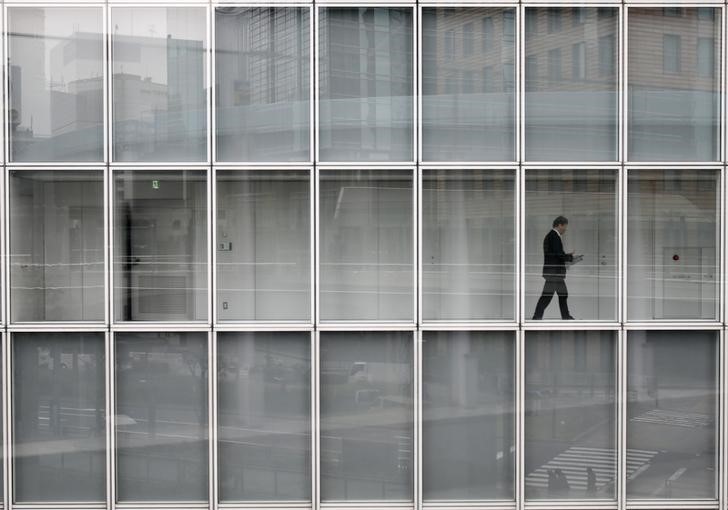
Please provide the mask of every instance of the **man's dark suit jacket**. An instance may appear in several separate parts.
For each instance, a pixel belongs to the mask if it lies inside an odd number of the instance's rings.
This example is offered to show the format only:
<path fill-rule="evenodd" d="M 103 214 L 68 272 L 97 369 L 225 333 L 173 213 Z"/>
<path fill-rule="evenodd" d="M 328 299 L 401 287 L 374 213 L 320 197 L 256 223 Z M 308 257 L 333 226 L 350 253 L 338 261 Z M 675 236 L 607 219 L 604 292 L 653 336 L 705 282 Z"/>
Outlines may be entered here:
<path fill-rule="evenodd" d="M 573 256 L 564 252 L 563 246 L 560 235 L 553 229 L 545 236 L 543 243 L 544 258 L 543 277 L 547 279 L 564 279 L 566 274 L 566 262 L 572 262 Z"/>

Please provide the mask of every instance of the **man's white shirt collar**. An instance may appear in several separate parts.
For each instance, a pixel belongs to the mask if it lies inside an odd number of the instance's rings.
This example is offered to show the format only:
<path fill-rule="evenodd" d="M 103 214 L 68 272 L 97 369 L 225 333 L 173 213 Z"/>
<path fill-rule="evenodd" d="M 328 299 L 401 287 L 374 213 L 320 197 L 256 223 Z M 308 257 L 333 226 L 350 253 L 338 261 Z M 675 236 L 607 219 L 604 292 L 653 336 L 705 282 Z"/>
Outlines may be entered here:
<path fill-rule="evenodd" d="M 562 237 L 560 233 L 556 228 L 552 228 L 552 230 L 556 232 L 559 236 L 560 238 Z"/>

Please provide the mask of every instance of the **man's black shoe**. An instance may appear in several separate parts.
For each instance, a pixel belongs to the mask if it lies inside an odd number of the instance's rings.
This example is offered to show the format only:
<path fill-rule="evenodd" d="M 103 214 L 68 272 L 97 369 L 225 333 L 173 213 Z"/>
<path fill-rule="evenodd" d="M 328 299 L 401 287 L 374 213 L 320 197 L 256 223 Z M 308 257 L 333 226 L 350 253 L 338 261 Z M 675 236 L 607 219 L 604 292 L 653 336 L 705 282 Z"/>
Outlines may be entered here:
<path fill-rule="evenodd" d="M 564 318 L 561 319 L 563 320 L 577 320 L 574 317 L 569 315 L 570 316 L 568 316 Z"/>
<path fill-rule="evenodd" d="M 542 317 L 533 316 L 531 320 L 542 320 Z"/>

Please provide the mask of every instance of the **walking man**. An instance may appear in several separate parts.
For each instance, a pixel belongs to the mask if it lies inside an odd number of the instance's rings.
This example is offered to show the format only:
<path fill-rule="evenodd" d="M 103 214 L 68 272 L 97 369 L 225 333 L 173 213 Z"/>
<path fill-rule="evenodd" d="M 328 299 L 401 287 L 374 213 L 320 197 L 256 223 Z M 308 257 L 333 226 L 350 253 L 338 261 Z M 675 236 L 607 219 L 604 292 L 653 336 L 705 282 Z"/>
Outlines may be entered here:
<path fill-rule="evenodd" d="M 563 216 L 559 216 L 553 220 L 553 228 L 548 232 L 543 241 L 544 263 L 542 275 L 545 281 L 542 293 L 539 299 L 532 320 L 541 320 L 545 310 L 551 301 L 554 293 L 558 294 L 558 300 L 562 320 L 573 320 L 568 308 L 568 290 L 565 282 L 566 272 L 566 264 L 574 261 L 573 252 L 565 253 L 563 248 L 562 237 L 568 228 L 568 219 Z"/>

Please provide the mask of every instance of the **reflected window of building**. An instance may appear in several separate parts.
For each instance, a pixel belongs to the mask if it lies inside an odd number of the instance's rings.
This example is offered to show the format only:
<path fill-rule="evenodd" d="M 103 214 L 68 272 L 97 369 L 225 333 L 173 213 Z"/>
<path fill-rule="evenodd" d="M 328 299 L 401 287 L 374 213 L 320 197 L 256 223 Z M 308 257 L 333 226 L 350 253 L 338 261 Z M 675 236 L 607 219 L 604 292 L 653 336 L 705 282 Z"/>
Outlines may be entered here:
<path fill-rule="evenodd" d="M 310 332 L 218 332 L 218 425 L 220 500 L 225 502 L 258 501 L 311 501 L 311 381 Z"/>
<path fill-rule="evenodd" d="M 97 7 L 18 7 L 7 9 L 9 122 L 7 130 L 10 143 L 9 157 L 12 162 L 87 162 L 104 160 L 104 73 L 103 10 Z"/>
<path fill-rule="evenodd" d="M 115 333 L 115 347 L 117 482 L 117 498 L 120 503 L 165 501 L 192 502 L 208 501 L 208 380 L 207 332 L 148 332 L 143 333 Z"/>
<path fill-rule="evenodd" d="M 203 7 L 115 7 L 111 9 L 112 76 L 113 160 L 123 162 L 198 162 L 207 160 L 207 121 L 206 54 L 207 50 L 206 11 Z"/>
<path fill-rule="evenodd" d="M 720 99 L 719 95 L 721 22 L 719 8 L 693 8 L 667 9 L 654 8 L 629 8 L 628 27 L 628 159 L 635 161 L 715 161 L 719 156 L 718 134 L 720 126 L 719 113 Z M 705 19 L 705 9 L 714 11 L 714 19 Z M 655 57 L 655 48 L 662 48 L 662 59 Z M 706 45 L 711 38 L 713 42 L 709 51 Z M 700 39 L 706 40 L 701 49 Z"/>
<path fill-rule="evenodd" d="M 220 161 L 261 162 L 310 161 L 310 16 L 308 8 L 280 7 L 216 7 L 215 12 L 215 30 L 216 159 Z"/>
<path fill-rule="evenodd" d="M 423 334 L 423 499 L 428 500 L 512 500 L 514 495 L 515 454 L 514 417 L 514 334 L 510 332 L 429 332 Z"/>
<path fill-rule="evenodd" d="M 513 320 L 515 303 L 515 212 L 514 173 L 506 171 L 486 170 L 423 170 L 422 209 L 422 258 L 423 316 L 425 320 Z"/>
<path fill-rule="evenodd" d="M 557 19 L 572 18 L 568 23 L 570 29 L 566 32 L 550 30 L 546 33 L 529 33 L 529 23 L 526 24 L 525 67 L 525 145 L 526 159 L 533 161 L 614 161 L 617 157 L 618 109 L 617 93 L 618 77 L 616 72 L 617 50 L 615 43 L 618 31 L 617 16 L 598 16 L 596 8 L 533 8 L 526 8 L 526 18 L 548 17 L 550 27 L 557 12 Z M 539 74 L 536 65 L 537 58 L 546 63 L 546 69 Z"/>
<path fill-rule="evenodd" d="M 322 161 L 412 161 L 414 157 L 413 46 L 413 10 L 405 7 L 328 7 L 319 10 L 319 138 L 319 156 Z M 455 35 L 453 31 L 451 41 L 451 49 L 454 55 Z"/>
<path fill-rule="evenodd" d="M 104 180 L 102 171 L 64 170 L 55 171 L 27 170 L 13 170 L 9 172 L 10 222 L 10 277 L 11 321 L 16 322 L 53 321 L 103 321 L 105 316 L 105 249 Z"/>
<path fill-rule="evenodd" d="M 513 9 L 463 7 L 454 9 L 456 14 L 446 17 L 444 8 L 425 7 L 422 12 L 422 115 L 423 159 L 431 161 L 510 161 L 515 159 L 515 94 L 513 89 L 515 49 L 512 36 L 514 19 L 503 17 L 503 24 L 494 24 L 493 19 L 507 13 L 513 14 Z M 482 50 L 478 58 L 470 58 L 467 52 L 462 58 L 450 53 L 448 47 L 448 32 L 462 26 L 464 32 L 471 23 L 463 22 L 474 18 L 483 18 Z"/>
<path fill-rule="evenodd" d="M 616 172 L 612 170 L 528 170 L 526 174 L 525 207 L 525 318 L 553 319 L 573 317 L 582 320 L 614 320 L 616 316 L 617 266 L 617 219 Z M 565 233 L 554 232 L 554 221 L 561 216 L 568 221 Z M 561 308 L 562 291 L 566 291 L 566 313 Z M 547 298 L 554 298 L 549 301 L 540 301 Z"/>
<path fill-rule="evenodd" d="M 679 73 L 681 69 L 681 39 L 680 35 L 668 34 L 663 35 L 663 73 Z"/>
<path fill-rule="evenodd" d="M 320 401 L 321 495 L 322 501 L 413 501 L 413 383 L 413 340 L 411 332 L 322 332 L 320 340 Z"/>
<path fill-rule="evenodd" d="M 207 263 L 208 259 L 206 177 L 206 171 L 166 170 L 155 171 L 137 170 L 115 171 L 113 182 L 114 210 L 114 308 L 116 321 L 199 321 L 207 319 Z"/>
<path fill-rule="evenodd" d="M 679 170 L 672 174 L 657 170 L 630 171 L 628 178 L 627 234 L 627 319 L 637 320 L 716 319 L 718 314 L 719 267 L 718 263 L 719 217 L 719 172 L 709 170 Z"/>
<path fill-rule="evenodd" d="M 718 331 L 632 331 L 628 332 L 627 373 L 627 389 L 629 397 L 627 404 L 627 497 L 634 500 L 713 499 L 717 499 L 717 464 L 718 352 Z"/>
<path fill-rule="evenodd" d="M 413 190 L 412 171 L 406 170 L 320 170 L 319 243 L 320 316 L 322 320 L 413 320 L 414 304 Z"/>
<path fill-rule="evenodd" d="M 13 395 L 13 429 L 14 503 L 104 503 L 106 496 L 106 406 L 104 333 L 14 333 L 12 337 Z"/>
<path fill-rule="evenodd" d="M 249 320 L 270 320 L 286 321 L 311 319 L 311 221 L 310 180 L 308 171 L 251 171 L 217 170 L 217 318 L 222 321 Z"/>
<path fill-rule="evenodd" d="M 616 331 L 535 331 L 526 333 L 525 350 L 525 472 L 526 498 L 530 500 L 614 499 L 617 463 L 615 426 L 616 420 Z"/>

